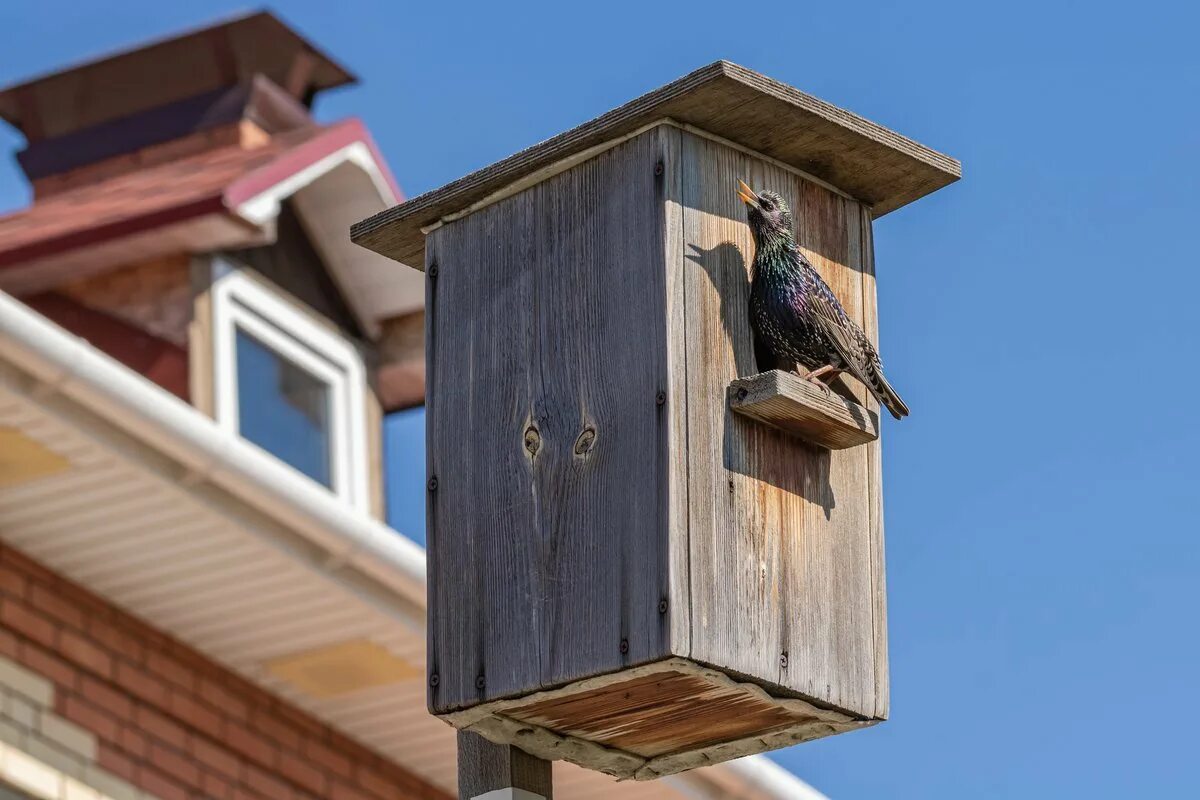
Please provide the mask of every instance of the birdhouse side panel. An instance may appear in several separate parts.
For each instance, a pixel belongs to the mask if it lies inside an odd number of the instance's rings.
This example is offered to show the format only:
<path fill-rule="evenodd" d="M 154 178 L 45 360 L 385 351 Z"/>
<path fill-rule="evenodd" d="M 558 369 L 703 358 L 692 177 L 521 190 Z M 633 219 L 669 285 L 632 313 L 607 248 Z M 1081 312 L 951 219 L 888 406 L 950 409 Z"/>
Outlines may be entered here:
<path fill-rule="evenodd" d="M 730 412 L 725 398 L 732 379 L 758 373 L 748 316 L 749 268 L 754 249 L 743 204 L 736 194 L 736 179 L 781 193 L 795 211 L 798 242 L 857 323 L 864 324 L 875 298 L 864 291 L 869 245 L 869 211 L 857 202 L 763 160 L 703 137 L 685 132 L 681 149 L 686 328 L 687 426 L 691 608 L 690 655 L 698 661 L 756 679 L 866 717 L 875 716 L 877 688 L 876 640 L 882 625 L 874 599 L 883 578 L 876 573 L 873 515 L 877 515 L 878 473 L 872 466 L 876 451 L 866 446 L 832 452 Z M 861 385 L 839 378 L 833 389 L 861 403 L 869 397 Z"/>
<path fill-rule="evenodd" d="M 669 656 L 669 616 L 662 607 L 669 594 L 667 526 L 667 409 L 664 223 L 666 135 L 651 131 L 432 232 L 427 242 L 429 344 L 427 414 L 429 493 L 428 507 L 430 708 L 440 714 L 498 698 L 512 697 Z"/>

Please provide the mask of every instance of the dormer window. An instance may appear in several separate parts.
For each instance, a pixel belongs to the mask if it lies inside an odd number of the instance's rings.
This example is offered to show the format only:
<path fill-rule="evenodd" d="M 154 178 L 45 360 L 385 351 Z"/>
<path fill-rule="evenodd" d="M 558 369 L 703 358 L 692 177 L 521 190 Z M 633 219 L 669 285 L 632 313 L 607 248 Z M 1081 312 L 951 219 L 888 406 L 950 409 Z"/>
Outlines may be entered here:
<path fill-rule="evenodd" d="M 353 505 L 366 511 L 368 505 L 365 433 L 365 372 L 361 357 L 351 343 L 332 328 L 322 324 L 307 311 L 227 261 L 217 259 L 213 265 L 212 311 L 213 315 L 215 412 L 218 423 L 272 454 Z"/>

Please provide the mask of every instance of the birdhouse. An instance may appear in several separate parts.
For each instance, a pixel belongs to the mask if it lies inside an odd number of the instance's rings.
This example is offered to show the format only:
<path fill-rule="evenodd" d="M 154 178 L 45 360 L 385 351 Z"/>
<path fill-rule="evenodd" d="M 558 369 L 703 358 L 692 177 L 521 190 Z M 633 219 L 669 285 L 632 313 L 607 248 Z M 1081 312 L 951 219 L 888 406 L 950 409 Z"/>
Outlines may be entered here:
<path fill-rule="evenodd" d="M 879 407 L 863 386 L 843 376 L 827 391 L 794 375 L 758 370 L 747 308 L 753 245 L 737 181 L 780 193 L 793 208 L 798 244 L 867 336 L 878 336 L 872 220 L 958 179 L 959 162 L 859 117 L 734 64 L 717 62 L 563 134 L 355 225 L 355 242 L 427 273 L 428 700 L 430 711 L 454 725 L 547 759 L 564 759 L 624 778 L 646 779 L 867 726 L 887 718 L 888 704 Z"/>

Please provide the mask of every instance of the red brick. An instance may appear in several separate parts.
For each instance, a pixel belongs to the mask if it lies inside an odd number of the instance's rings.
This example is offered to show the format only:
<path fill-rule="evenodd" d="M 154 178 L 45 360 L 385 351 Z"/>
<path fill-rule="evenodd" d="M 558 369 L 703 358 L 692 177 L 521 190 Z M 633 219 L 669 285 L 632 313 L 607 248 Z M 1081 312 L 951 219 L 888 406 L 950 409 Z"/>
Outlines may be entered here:
<path fill-rule="evenodd" d="M 232 800 L 278 800 L 278 798 L 266 798 L 261 794 L 241 785 L 235 785 L 231 796 Z"/>
<path fill-rule="evenodd" d="M 170 693 L 166 684 L 142 670 L 123 661 L 118 661 L 116 666 L 115 675 L 116 682 L 132 694 L 157 706 L 165 708 Z"/>
<path fill-rule="evenodd" d="M 145 647 L 137 638 L 121 628 L 92 617 L 87 624 L 87 629 L 91 638 L 114 654 L 121 656 L 126 660 L 136 664 L 143 660 Z"/>
<path fill-rule="evenodd" d="M 12 660 L 16 660 L 20 646 L 19 640 L 8 630 L 0 629 L 0 654 Z"/>
<path fill-rule="evenodd" d="M 243 779 L 249 788 L 271 798 L 286 798 L 291 796 L 292 788 L 272 774 L 255 766 L 247 764 L 244 768 Z"/>
<path fill-rule="evenodd" d="M 123 720 L 131 720 L 133 713 L 133 705 L 128 696 L 109 685 L 89 676 L 82 676 L 79 687 L 79 691 L 83 698 L 92 704 L 106 711 Z"/>
<path fill-rule="evenodd" d="M 144 790 L 162 800 L 189 800 L 189 794 L 187 790 L 174 780 L 152 768 L 144 767 L 138 771 L 137 779 L 133 782 Z"/>
<path fill-rule="evenodd" d="M 183 666 L 179 661 L 152 650 L 146 655 L 145 662 L 148 669 L 159 677 L 182 688 L 190 690 L 194 688 L 196 681 L 194 672 Z"/>
<path fill-rule="evenodd" d="M 30 607 L 50 617 L 75 628 L 82 630 L 84 623 L 84 615 L 77 605 L 69 602 L 58 594 L 52 592 L 38 584 L 32 584 L 27 595 Z"/>
<path fill-rule="evenodd" d="M 168 702 L 168 709 L 172 715 L 185 724 L 214 738 L 219 738 L 222 733 L 222 720 L 216 712 L 206 705 L 194 700 L 188 695 L 180 691 L 173 691 L 170 696 Z"/>
<path fill-rule="evenodd" d="M 109 654 L 75 632 L 68 630 L 61 630 L 59 637 L 59 651 L 66 658 L 84 667 L 93 673 L 106 677 L 112 676 L 112 659 Z"/>
<path fill-rule="evenodd" d="M 312 791 L 322 791 L 325 785 L 325 774 L 309 762 L 289 752 L 285 751 L 280 754 L 278 767 L 281 774 L 289 780 Z"/>
<path fill-rule="evenodd" d="M 199 763 L 230 778 L 237 778 L 240 774 L 241 761 L 227 749 L 218 745 L 211 743 L 201 737 L 191 736 L 189 740 L 189 751 Z"/>
<path fill-rule="evenodd" d="M 328 795 L 331 800 L 376 800 L 355 787 L 339 781 L 336 781 L 331 784 L 330 790 Z"/>
<path fill-rule="evenodd" d="M 122 726 L 118 734 L 117 740 L 122 750 L 132 755 L 143 759 L 147 757 L 149 752 L 149 739 L 135 728 L 128 726 Z"/>
<path fill-rule="evenodd" d="M 5 597 L 0 603 L 0 622 L 5 626 L 26 637 L 49 647 L 54 648 L 57 630 L 57 626 L 49 619 L 26 608 L 21 602 Z"/>
<path fill-rule="evenodd" d="M 388 800 L 394 800 L 402 795 L 401 782 L 394 777 L 389 777 L 378 771 L 360 766 L 356 772 L 356 781 L 363 789 L 376 796 Z"/>
<path fill-rule="evenodd" d="M 10 595 L 15 598 L 21 598 L 25 596 L 26 590 L 28 583 L 26 579 L 20 572 L 8 565 L 0 565 L 0 592 Z"/>
<path fill-rule="evenodd" d="M 304 755 L 330 771 L 348 779 L 353 777 L 353 769 L 350 760 L 341 754 L 322 744 L 315 742 L 309 741 L 305 743 Z"/>
<path fill-rule="evenodd" d="M 294 726 L 303 732 L 307 732 L 312 737 L 323 741 L 327 738 L 329 731 L 328 727 L 304 712 L 291 706 L 281 703 L 277 703 L 272 706 L 272 710 L 282 721 Z"/>
<path fill-rule="evenodd" d="M 150 708 L 140 705 L 135 712 L 135 720 L 140 729 L 152 739 L 156 739 L 181 749 L 187 746 L 188 736 L 184 728 L 164 715 Z"/>
<path fill-rule="evenodd" d="M 150 763 L 181 783 L 199 789 L 201 785 L 201 771 L 194 761 L 177 750 L 153 742 L 150 749 Z"/>
<path fill-rule="evenodd" d="M 205 678 L 200 680 L 199 694 L 204 700 L 227 715 L 240 721 L 246 720 L 248 716 L 248 708 L 246 703 L 240 698 L 212 680 Z"/>
<path fill-rule="evenodd" d="M 271 708 L 260 707 L 255 709 L 251 718 L 251 726 L 255 729 L 271 738 L 286 749 L 298 749 L 301 742 L 301 736 L 295 727 L 281 720 Z"/>
<path fill-rule="evenodd" d="M 17 660 L 23 665 L 35 672 L 51 680 L 60 688 L 73 688 L 81 677 L 74 667 L 36 645 L 26 642 L 21 644 Z"/>
<path fill-rule="evenodd" d="M 210 772 L 206 772 L 202 774 L 202 787 L 205 797 L 217 800 L 227 800 L 232 797 L 234 784 L 222 777 Z"/>
<path fill-rule="evenodd" d="M 117 741 L 120 725 L 114 717 L 109 714 L 98 709 L 75 696 L 67 695 L 57 704 L 62 715 L 67 719 L 94 733 L 98 736 L 109 741 Z"/>
<path fill-rule="evenodd" d="M 267 767 L 271 767 L 278 761 L 278 749 L 276 745 L 265 737 L 247 728 L 243 725 L 230 721 L 225 726 L 225 741 L 235 750 L 244 755 L 249 759 Z"/>
<path fill-rule="evenodd" d="M 40 581 L 49 586 L 56 586 L 60 581 L 59 577 L 52 571 L 15 550 L 3 546 L 0 550 L 0 560 L 10 565 L 17 571 L 22 573 L 28 578 Z"/>
<path fill-rule="evenodd" d="M 137 771 L 134 761 L 106 742 L 98 741 L 97 760 L 98 765 L 106 771 L 128 781 L 134 781 Z"/>

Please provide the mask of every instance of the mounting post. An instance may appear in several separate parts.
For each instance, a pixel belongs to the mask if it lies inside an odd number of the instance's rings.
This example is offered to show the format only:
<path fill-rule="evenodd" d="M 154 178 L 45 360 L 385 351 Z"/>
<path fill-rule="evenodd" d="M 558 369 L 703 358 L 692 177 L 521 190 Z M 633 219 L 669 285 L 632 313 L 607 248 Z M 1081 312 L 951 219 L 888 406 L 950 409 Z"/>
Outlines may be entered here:
<path fill-rule="evenodd" d="M 551 762 L 534 757 L 511 745 L 495 744 L 477 734 L 460 730 L 457 738 L 459 799 L 464 800 L 553 800 Z"/>

